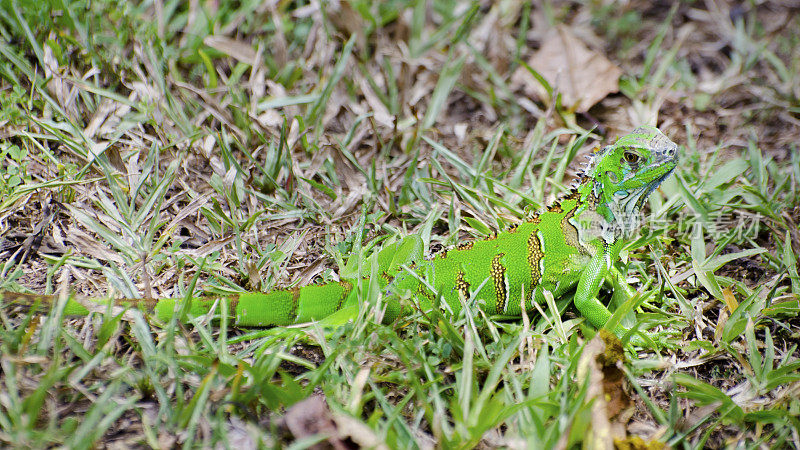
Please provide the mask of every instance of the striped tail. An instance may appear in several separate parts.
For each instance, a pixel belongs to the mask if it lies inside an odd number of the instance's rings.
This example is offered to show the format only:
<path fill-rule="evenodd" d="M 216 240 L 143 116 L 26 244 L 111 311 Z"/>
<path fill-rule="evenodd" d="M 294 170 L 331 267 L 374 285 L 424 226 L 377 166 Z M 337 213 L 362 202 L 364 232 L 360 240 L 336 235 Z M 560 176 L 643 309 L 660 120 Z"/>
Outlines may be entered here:
<path fill-rule="evenodd" d="M 219 312 L 219 302 L 227 302 L 229 311 L 236 326 L 249 327 L 262 327 L 287 325 L 322 319 L 342 309 L 348 302 L 353 286 L 349 281 L 307 286 L 284 290 L 278 290 L 267 293 L 246 293 L 230 296 L 211 296 L 191 298 L 187 313 L 195 317 L 209 313 L 216 305 Z M 182 311 L 184 299 L 102 299 L 90 298 L 78 300 L 71 296 L 67 301 L 63 312 L 64 316 L 85 316 L 94 311 L 102 312 L 104 307 L 112 306 L 137 309 L 155 315 L 161 322 L 166 322 Z M 0 302 L 5 307 L 21 307 L 27 310 L 34 308 L 38 311 L 49 311 L 57 302 L 57 296 L 0 291 Z"/>

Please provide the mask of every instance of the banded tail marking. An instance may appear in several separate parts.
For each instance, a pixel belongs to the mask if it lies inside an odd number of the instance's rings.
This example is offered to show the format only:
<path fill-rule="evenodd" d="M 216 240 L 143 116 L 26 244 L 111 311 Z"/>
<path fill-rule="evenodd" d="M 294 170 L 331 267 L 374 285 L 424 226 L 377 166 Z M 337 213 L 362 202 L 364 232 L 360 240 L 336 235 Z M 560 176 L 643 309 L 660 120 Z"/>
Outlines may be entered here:
<path fill-rule="evenodd" d="M 335 312 L 341 310 L 344 301 L 349 295 L 353 288 L 352 284 L 347 281 L 340 281 L 339 284 L 343 289 L 337 304 Z"/>
<path fill-rule="evenodd" d="M 291 307 L 288 314 L 288 318 L 291 323 L 297 322 L 296 321 L 298 314 L 299 298 L 300 300 L 301 289 L 300 287 L 297 287 L 290 289 L 292 295 L 291 302 Z"/>

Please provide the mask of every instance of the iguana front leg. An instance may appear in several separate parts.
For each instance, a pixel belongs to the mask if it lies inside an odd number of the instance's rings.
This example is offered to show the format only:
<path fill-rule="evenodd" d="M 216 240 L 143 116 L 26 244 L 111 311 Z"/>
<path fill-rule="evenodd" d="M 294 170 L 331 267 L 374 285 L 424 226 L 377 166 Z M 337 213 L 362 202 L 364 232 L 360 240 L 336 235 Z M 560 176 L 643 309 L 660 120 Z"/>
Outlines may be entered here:
<path fill-rule="evenodd" d="M 595 252 L 590 261 L 581 274 L 573 300 L 575 306 L 583 317 L 584 317 L 594 326 L 598 328 L 603 328 L 612 315 L 608 309 L 598 298 L 599 289 L 600 285 L 609 273 L 610 269 L 610 255 L 607 250 L 603 250 Z"/>
<path fill-rule="evenodd" d="M 625 277 L 618 268 L 612 265 L 605 278 L 606 286 L 612 289 L 613 295 L 612 300 L 617 307 L 622 304 L 637 294 L 637 291 L 630 286 Z"/>
<path fill-rule="evenodd" d="M 609 271 L 606 277 L 606 284 L 613 290 L 612 301 L 618 308 L 635 296 L 639 296 L 639 300 L 636 307 L 646 300 L 658 293 L 651 290 L 640 293 L 629 285 L 624 275 L 616 267 L 612 266 Z M 675 346 L 664 339 L 673 335 L 668 332 L 664 332 L 649 330 L 631 336 L 630 343 L 641 346 L 652 347 L 659 346 L 672 347 Z M 626 327 L 620 326 L 614 331 L 621 337 L 630 330 Z"/>
<path fill-rule="evenodd" d="M 605 327 L 612 314 L 604 304 L 598 299 L 599 287 L 603 281 L 611 285 L 613 292 L 613 301 L 618 307 L 637 295 L 637 291 L 630 286 L 621 272 L 611 264 L 605 252 L 598 252 L 592 259 L 581 276 L 573 301 L 579 312 L 593 325 L 598 328 Z M 642 346 L 653 346 L 652 340 L 635 335 L 630 338 L 630 344 Z M 628 333 L 629 328 L 619 325 L 612 330 L 619 338 Z"/>

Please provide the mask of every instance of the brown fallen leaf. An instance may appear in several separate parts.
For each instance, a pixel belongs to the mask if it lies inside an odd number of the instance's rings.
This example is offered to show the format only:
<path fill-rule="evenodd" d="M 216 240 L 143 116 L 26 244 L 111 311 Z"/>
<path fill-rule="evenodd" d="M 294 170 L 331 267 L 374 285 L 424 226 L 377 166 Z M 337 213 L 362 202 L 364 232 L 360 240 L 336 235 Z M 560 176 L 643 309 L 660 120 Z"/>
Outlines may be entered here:
<path fill-rule="evenodd" d="M 585 347 L 579 362 L 577 375 L 580 380 L 588 379 L 587 401 L 592 401 L 592 411 L 591 428 L 585 438 L 590 447 L 597 448 L 610 449 L 614 447 L 614 441 L 626 438 L 625 424 L 630 417 L 629 412 L 632 402 L 626 390 L 624 374 L 619 366 L 623 363 L 625 358 L 621 343 L 617 337 L 604 330 L 600 330 L 597 334 Z"/>
<path fill-rule="evenodd" d="M 288 409 L 283 419 L 285 425 L 296 439 L 302 439 L 317 435 L 323 435 L 327 437 L 325 440 L 309 447 L 311 449 L 318 449 L 333 448 L 337 450 L 346 450 L 352 447 L 339 437 L 340 433 L 323 396 L 319 395 L 312 396 L 295 404 Z"/>
<path fill-rule="evenodd" d="M 623 71 L 601 54 L 590 49 L 564 26 L 557 26 L 544 40 L 542 46 L 528 61 L 528 65 L 544 78 L 553 89 L 562 95 L 562 105 L 577 112 L 585 112 L 609 94 L 619 91 L 619 78 Z M 540 82 L 524 67 L 519 67 L 512 77 L 512 85 L 516 88 L 522 87 L 525 94 L 545 102 L 549 101 L 547 92 Z"/>
<path fill-rule="evenodd" d="M 365 49 L 367 44 L 367 37 L 366 32 L 368 25 L 364 18 L 353 6 L 349 0 L 342 0 L 338 1 L 332 1 L 326 4 L 325 8 L 325 12 L 328 18 L 337 30 L 341 31 L 347 38 L 356 34 L 356 44 L 359 49 Z"/>
<path fill-rule="evenodd" d="M 229 56 L 237 60 L 253 66 L 257 56 L 256 52 L 249 43 L 229 38 L 225 36 L 209 35 L 203 39 L 204 44 Z"/>
<path fill-rule="evenodd" d="M 79 106 L 75 101 L 78 99 L 77 90 L 74 85 L 69 79 L 70 74 L 69 68 L 60 65 L 53 49 L 50 45 L 43 45 L 43 55 L 42 53 L 44 74 L 47 81 L 46 88 L 66 113 L 69 118 L 75 122 L 78 122 L 80 117 Z M 49 39 L 55 42 L 59 42 L 58 36 L 51 30 Z"/>

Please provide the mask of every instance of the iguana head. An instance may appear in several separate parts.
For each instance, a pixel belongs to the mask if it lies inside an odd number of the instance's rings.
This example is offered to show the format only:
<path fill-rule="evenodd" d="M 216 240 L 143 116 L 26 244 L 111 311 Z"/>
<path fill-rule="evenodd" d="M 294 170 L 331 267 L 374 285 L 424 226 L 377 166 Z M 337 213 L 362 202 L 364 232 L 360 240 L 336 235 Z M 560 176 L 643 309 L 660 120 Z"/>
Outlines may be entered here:
<path fill-rule="evenodd" d="M 597 199 L 598 211 L 615 229 L 615 234 L 621 232 L 625 235 L 632 233 L 639 225 L 639 213 L 649 194 L 661 184 L 676 168 L 678 156 L 678 146 L 656 128 L 643 126 L 636 129 L 631 133 L 621 138 L 615 143 L 595 152 L 588 167 L 587 174 L 593 185 L 593 196 Z"/>

